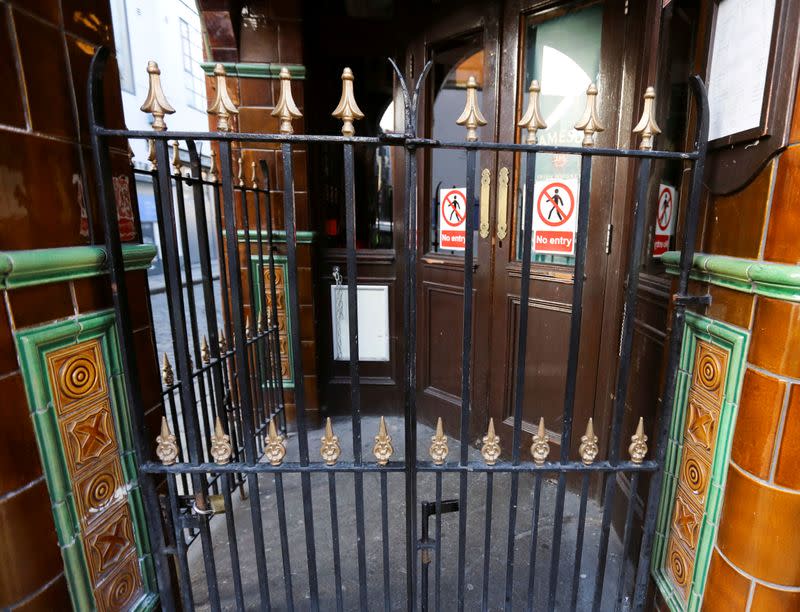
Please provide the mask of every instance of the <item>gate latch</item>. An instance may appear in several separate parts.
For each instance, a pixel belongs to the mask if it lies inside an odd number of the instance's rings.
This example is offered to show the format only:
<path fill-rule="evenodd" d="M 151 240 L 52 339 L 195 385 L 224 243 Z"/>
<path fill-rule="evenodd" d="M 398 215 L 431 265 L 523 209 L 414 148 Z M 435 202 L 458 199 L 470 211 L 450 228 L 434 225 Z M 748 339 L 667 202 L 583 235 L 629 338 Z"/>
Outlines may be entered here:
<path fill-rule="evenodd" d="M 709 306 L 712 302 L 711 294 L 695 295 L 681 294 L 677 293 L 672 295 L 672 300 L 675 305 L 694 306 Z"/>
<path fill-rule="evenodd" d="M 426 565 L 431 563 L 431 551 L 435 546 L 435 540 L 429 538 L 429 518 L 437 513 L 437 502 L 425 502 L 421 503 L 422 511 L 422 517 L 421 538 L 419 542 L 419 547 L 421 554 L 421 562 Z M 459 500 L 454 499 L 450 500 L 442 500 L 440 504 L 440 513 L 442 514 L 455 512 L 459 511 Z"/>

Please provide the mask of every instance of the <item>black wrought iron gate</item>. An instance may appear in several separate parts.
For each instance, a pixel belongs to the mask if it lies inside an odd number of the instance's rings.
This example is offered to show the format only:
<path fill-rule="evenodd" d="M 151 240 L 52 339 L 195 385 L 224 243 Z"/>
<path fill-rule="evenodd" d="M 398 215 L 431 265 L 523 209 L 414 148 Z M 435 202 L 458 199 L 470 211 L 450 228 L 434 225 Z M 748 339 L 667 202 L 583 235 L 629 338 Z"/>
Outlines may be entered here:
<path fill-rule="evenodd" d="M 344 121 L 343 136 L 293 135 L 291 121 L 301 115 L 292 100 L 288 70 L 281 75 L 281 96 L 274 113 L 282 121 L 279 135 L 228 132 L 235 108 L 227 94 L 223 68 L 217 68 L 217 97 L 209 111 L 216 117 L 218 132 L 165 132 L 164 116 L 172 111 L 161 90 L 157 65 L 148 65 L 151 88 L 143 108 L 154 116 L 153 132 L 110 129 L 104 126 L 102 93 L 107 51 L 101 48 L 93 60 L 89 85 L 89 117 L 127 392 L 162 607 L 356 609 L 502 607 L 506 609 L 643 608 L 685 309 L 696 298 L 687 294 L 707 140 L 708 112 L 704 84 L 697 76 L 691 82 L 697 113 L 695 149 L 684 154 L 651 150 L 656 127 L 651 92 L 646 93 L 640 150 L 592 147 L 593 133 L 599 126 L 590 89 L 586 113 L 577 127 L 585 133 L 583 147 L 537 145 L 536 130 L 544 128 L 534 97 L 521 125 L 529 130 L 526 144 L 477 142 L 476 130 L 482 119 L 471 88 L 459 123 L 467 128 L 466 142 L 443 142 L 416 137 L 417 103 L 428 65 L 411 86 L 392 62 L 403 97 L 406 133 L 372 138 L 354 136 L 353 121 L 361 115 L 353 97 L 352 74 L 345 70 L 342 99 L 334 114 Z M 536 153 L 576 154 L 581 160 L 574 284 L 560 453 L 553 458 L 542 426 L 529 447 L 521 438 L 528 309 L 520 309 L 513 438 L 505 460 L 491 421 L 479 452 L 471 447 L 469 431 L 473 301 L 464 299 L 460 439 L 448 439 L 439 427 L 420 447 L 415 405 L 416 361 L 417 156 L 424 147 L 465 150 L 467 202 L 463 295 L 472 296 L 476 157 L 481 150 L 513 151 L 526 166 L 521 304 L 528 301 Z M 361 419 L 358 334 L 350 332 L 351 440 L 335 436 L 330 420 L 318 443 L 310 439 L 305 407 L 297 275 L 298 264 L 292 158 L 295 145 L 315 146 L 321 143 L 341 145 L 344 162 L 349 330 L 357 330 L 354 147 L 393 146 L 405 150 L 404 382 L 405 406 L 402 420 Z M 570 457 L 590 205 L 590 176 L 594 156 L 622 157 L 638 167 L 626 280 L 620 353 L 608 457 L 597 457 L 597 435 L 588 427 L 578 457 Z M 623 409 L 628 387 L 639 268 L 645 230 L 645 195 L 653 159 L 683 160 L 691 169 L 690 193 L 683 221 L 681 271 L 672 305 L 670 345 L 655 452 L 648 451 L 643 431 L 622 432 Z M 163 419 L 158 437 L 146 430 L 141 382 L 137 370 L 109 154 L 124 138 L 150 141 L 153 176 L 167 295 L 172 358 L 163 356 Z M 283 228 L 274 228 L 269 169 L 264 163 L 244 179 L 241 157 L 234 175 L 234 150 L 246 143 L 279 144 L 282 155 Z M 640 550 L 632 552 L 633 505 L 642 476 L 650 475 Z M 620 540 L 612 529 L 618 473 L 628 474 L 631 490 Z M 288 438 L 282 356 L 292 354 L 296 434 Z M 168 140 L 184 141 L 190 153 L 188 176 L 170 158 Z M 202 173 L 198 142 L 208 142 L 218 149 L 218 167 Z M 198 239 L 196 279 L 186 231 L 193 216 Z M 606 482 L 602 510 L 588 497 L 592 478 Z M 278 265 L 274 237 L 285 229 L 285 264 Z M 632 435 L 628 459 L 620 454 L 624 435 Z M 279 303 L 285 306 L 288 331 L 280 328 Z M 579 480 L 580 497 L 567 491 L 570 478 Z"/>

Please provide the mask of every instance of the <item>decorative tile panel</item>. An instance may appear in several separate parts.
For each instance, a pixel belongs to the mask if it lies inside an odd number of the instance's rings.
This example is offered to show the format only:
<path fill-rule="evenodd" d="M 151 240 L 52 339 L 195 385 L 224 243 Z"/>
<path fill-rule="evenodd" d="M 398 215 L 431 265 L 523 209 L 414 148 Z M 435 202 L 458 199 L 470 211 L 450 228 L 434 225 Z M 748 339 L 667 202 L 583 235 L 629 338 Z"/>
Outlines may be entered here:
<path fill-rule="evenodd" d="M 105 370 L 102 359 L 99 341 L 96 340 L 79 345 L 72 345 L 48 354 L 47 360 L 56 408 L 59 415 L 67 414 L 77 405 L 95 398 L 103 396 L 108 394 Z"/>
<path fill-rule="evenodd" d="M 678 378 L 690 383 L 677 385 L 670 437 L 675 451 L 668 454 L 653 556 L 653 576 L 664 599 L 672 611 L 699 610 L 718 522 L 721 498 L 727 472 L 724 468 L 728 463 L 743 374 L 748 334 L 744 330 L 687 312 Z"/>
<path fill-rule="evenodd" d="M 71 473 L 75 473 L 91 467 L 97 459 L 118 451 L 108 396 L 98 400 L 97 404 L 88 406 L 79 411 L 59 419 L 59 426 L 67 460 Z"/>
<path fill-rule="evenodd" d="M 118 512 L 110 513 L 110 516 L 104 517 L 104 521 L 94 526 L 84 537 L 84 544 L 91 574 L 96 583 L 119 564 L 120 560 L 133 550 L 133 532 L 128 507 L 123 505 Z"/>
<path fill-rule="evenodd" d="M 124 498 L 125 489 L 121 472 L 119 458 L 112 455 L 95 469 L 76 479 L 74 485 L 74 496 L 81 522 L 85 525 L 89 525 L 98 521 L 103 510 L 112 504 L 121 502 Z"/>
<path fill-rule="evenodd" d="M 123 610 L 130 609 L 134 603 L 140 599 L 143 594 L 142 584 L 136 554 L 131 554 L 99 585 L 96 593 L 98 610 L 102 612 Z"/>
<path fill-rule="evenodd" d="M 289 341 L 289 324 L 288 317 L 289 299 L 286 293 L 286 284 L 287 272 L 285 255 L 274 255 L 275 287 L 275 296 L 277 304 L 277 324 L 279 335 L 279 343 L 281 358 L 281 370 L 284 387 L 292 387 L 294 382 L 291 349 Z M 273 282 L 269 267 L 266 254 L 264 260 L 263 278 L 264 288 L 262 292 L 261 275 L 259 271 L 259 260 L 257 256 L 251 257 L 251 264 L 253 268 L 253 277 L 255 281 L 256 303 L 256 312 L 260 315 L 262 311 L 262 297 L 266 303 L 267 311 L 271 317 L 272 299 L 271 287 Z"/>

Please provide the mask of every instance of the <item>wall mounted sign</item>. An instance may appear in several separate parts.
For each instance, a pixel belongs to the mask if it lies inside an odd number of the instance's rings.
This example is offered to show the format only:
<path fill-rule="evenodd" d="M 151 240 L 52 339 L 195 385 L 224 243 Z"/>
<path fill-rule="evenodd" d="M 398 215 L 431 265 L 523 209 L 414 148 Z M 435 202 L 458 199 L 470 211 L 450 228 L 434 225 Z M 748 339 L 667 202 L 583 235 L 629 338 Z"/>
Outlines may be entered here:
<path fill-rule="evenodd" d="M 674 235 L 674 231 L 677 214 L 677 193 L 675 188 L 669 185 L 661 184 L 659 186 L 652 255 L 654 257 L 659 257 L 669 249 L 670 238 Z"/>
<path fill-rule="evenodd" d="M 463 251 L 465 247 L 465 229 L 467 210 L 466 187 L 454 188 L 443 188 L 439 190 L 439 248 L 446 250 Z"/>
<path fill-rule="evenodd" d="M 533 216 L 533 252 L 543 254 L 574 255 L 575 249 L 574 241 L 577 225 L 578 179 L 561 179 L 555 178 L 536 182 L 534 188 L 534 196 L 535 208 Z"/>

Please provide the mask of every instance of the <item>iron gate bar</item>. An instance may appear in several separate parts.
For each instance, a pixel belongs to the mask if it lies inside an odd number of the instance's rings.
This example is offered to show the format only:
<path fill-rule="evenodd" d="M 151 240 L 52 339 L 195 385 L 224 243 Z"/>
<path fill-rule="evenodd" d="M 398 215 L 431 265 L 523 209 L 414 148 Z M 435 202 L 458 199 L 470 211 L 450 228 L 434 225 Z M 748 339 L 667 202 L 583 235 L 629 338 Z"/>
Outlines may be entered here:
<path fill-rule="evenodd" d="M 514 543 L 520 472 L 534 475 L 528 606 L 533 607 L 543 473 L 559 474 L 548 596 L 551 607 L 556 604 L 565 490 L 568 473 L 581 473 L 582 483 L 570 604 L 576 605 L 583 550 L 590 474 L 606 477 L 606 498 L 593 594 L 594 609 L 601 605 L 617 473 L 630 474 L 630 494 L 622 540 L 622 561 L 614 600 L 619 608 L 627 594 L 625 565 L 631 542 L 639 473 L 653 471 L 632 604 L 636 610 L 644 606 L 669 417 L 674 396 L 675 374 L 693 252 L 707 136 L 708 112 L 704 86 L 697 76 L 691 82 L 699 117 L 695 150 L 687 153 L 644 150 L 473 142 L 444 142 L 416 137 L 418 93 L 431 64 L 426 65 L 410 92 L 405 78 L 392 61 L 404 99 L 405 133 L 376 138 L 277 134 L 154 132 L 104 129 L 100 86 L 107 51 L 101 50 L 92 61 L 89 104 L 94 152 L 128 399 L 135 422 L 142 413 L 136 369 L 131 367 L 133 348 L 117 221 L 110 182 L 109 141 L 119 137 L 151 140 L 155 151 L 156 171 L 151 173 L 156 189 L 178 381 L 163 388 L 177 436 L 185 438 L 180 463 L 168 466 L 149 461 L 143 427 L 136 427 L 137 467 L 142 484 L 162 603 L 169 611 L 176 605 L 165 564 L 169 556 L 178 557 L 182 603 L 193 605 L 185 535 L 199 535 L 205 552 L 211 547 L 208 515 L 188 517 L 178 503 L 177 478 L 189 479 L 200 511 L 204 509 L 207 487 L 223 487 L 232 568 L 240 572 L 232 511 L 231 479 L 248 482 L 261 607 L 271 608 L 258 478 L 259 473 L 274 473 L 287 605 L 293 607 L 283 473 L 300 473 L 311 606 L 317 610 L 319 603 L 310 474 L 328 472 L 337 609 L 343 609 L 336 489 L 336 472 L 353 473 L 361 516 L 359 531 L 359 601 L 363 609 L 367 602 L 363 507 L 363 474 L 380 472 L 381 531 L 383 542 L 384 608 L 391 606 L 388 536 L 388 473 L 405 473 L 407 606 L 418 607 L 417 472 L 434 473 L 437 511 L 442 509 L 442 475 L 458 473 L 460 491 L 458 593 L 459 609 L 464 607 L 467 475 L 485 472 L 487 484 L 482 603 L 488 607 L 488 579 L 494 473 L 511 473 L 505 603 L 509 609 L 513 597 Z M 408 249 L 404 282 L 404 324 L 408 334 L 404 355 L 404 412 L 405 458 L 382 466 L 362 461 L 359 394 L 352 411 L 356 460 L 329 466 L 310 461 L 300 345 L 292 150 L 293 144 L 342 143 L 345 162 L 351 384 L 358 390 L 357 288 L 353 146 L 396 146 L 406 148 L 406 244 Z M 457 461 L 441 465 L 416 459 L 416 365 L 417 157 L 419 147 L 466 151 L 466 184 L 473 211 L 467 218 L 464 263 L 464 349 L 462 357 L 461 452 Z M 478 151 L 506 151 L 526 154 L 526 220 L 520 293 L 521 311 L 511 460 L 492 464 L 468 460 L 474 273 L 475 171 Z M 582 168 L 570 337 L 560 459 L 541 465 L 521 460 L 522 413 L 528 290 L 532 228 L 535 157 L 538 152 L 580 155 Z M 576 380 L 589 209 L 591 161 L 595 155 L 640 159 L 621 339 L 621 354 L 607 460 L 586 465 L 569 457 Z M 620 460 L 622 413 L 630 372 L 631 332 L 644 227 L 643 207 L 652 159 L 682 160 L 692 164 L 692 183 L 684 223 L 684 245 L 678 291 L 672 312 L 671 344 L 655 458 L 640 462 Z M 285 422 L 278 328 L 273 237 L 268 167 L 261 165 L 267 189 L 233 184 L 231 147 L 234 142 L 280 142 L 283 160 L 290 336 L 295 368 L 299 461 L 273 465 L 260 462 L 261 432 L 277 419 Z M 189 252 L 183 186 L 191 185 L 197 219 L 205 218 L 203 186 L 213 184 L 218 243 L 228 269 L 221 265 L 222 307 L 231 350 L 219 346 L 224 336 L 214 339 L 216 324 L 208 233 L 198 228 L 204 304 L 212 343 L 210 359 L 200 346 L 190 256 L 185 257 L 182 283 L 179 247 Z M 211 434 L 210 416 L 226 416 L 230 435 L 242 442 L 233 444 L 236 461 L 223 465 L 211 463 L 204 442 Z M 238 191 L 248 259 L 245 267 L 258 334 L 249 339 L 244 319 L 235 208 Z M 216 141 L 220 151 L 221 183 L 202 180 L 195 140 Z M 171 176 L 167 159 L 168 139 L 187 140 L 193 176 Z M 165 474 L 169 496 L 168 526 L 175 532 L 176 546 L 166 546 L 153 479 L 155 474 Z M 213 548 L 203 556 L 211 609 L 220 607 Z M 271 298 L 267 300 L 260 197 L 266 201 Z M 436 609 L 441 605 L 441 513 L 436 514 Z M 258 241 L 258 258 L 252 263 L 249 201 L 254 202 Z M 245 605 L 240 580 L 234 585 L 237 607 Z M 261 317 L 270 305 L 273 319 L 261 331 Z M 188 318 L 183 307 L 183 287 L 188 290 Z M 254 274 L 260 274 L 259 296 L 254 295 Z M 172 179 L 177 189 L 175 211 L 171 194 Z M 281 439 L 268 441 L 285 454 Z M 196 365 L 189 360 L 189 332 Z M 174 395 L 180 393 L 180 419 Z M 256 296 L 263 306 L 256 314 Z"/>
<path fill-rule="evenodd" d="M 683 242 L 679 264 L 680 270 L 677 293 L 673 297 L 673 310 L 670 322 L 669 352 L 662 390 L 661 417 L 658 422 L 656 436 L 657 442 L 655 459 L 660 468 L 652 477 L 649 488 L 639 563 L 637 569 L 633 603 L 634 609 L 644 609 L 649 579 L 649 570 L 656 521 L 664 474 L 663 468 L 666 451 L 668 435 L 674 404 L 677 369 L 685 322 L 685 314 L 689 292 L 689 277 L 694 256 L 700 210 L 699 204 L 703 187 L 703 177 L 708 144 L 709 110 L 706 86 L 701 78 L 695 74 L 689 81 L 696 104 L 696 136 L 694 145 L 697 152 L 697 159 L 692 171 L 689 201 L 682 228 Z"/>

